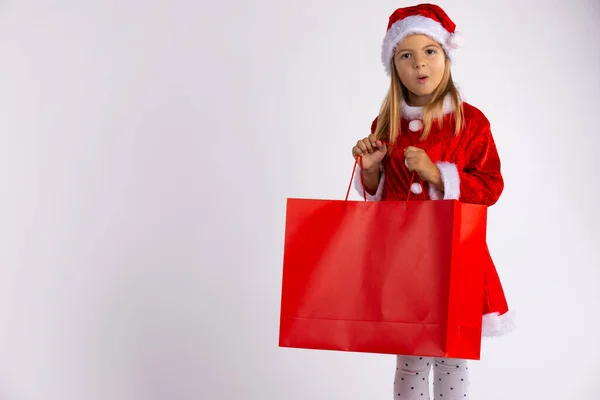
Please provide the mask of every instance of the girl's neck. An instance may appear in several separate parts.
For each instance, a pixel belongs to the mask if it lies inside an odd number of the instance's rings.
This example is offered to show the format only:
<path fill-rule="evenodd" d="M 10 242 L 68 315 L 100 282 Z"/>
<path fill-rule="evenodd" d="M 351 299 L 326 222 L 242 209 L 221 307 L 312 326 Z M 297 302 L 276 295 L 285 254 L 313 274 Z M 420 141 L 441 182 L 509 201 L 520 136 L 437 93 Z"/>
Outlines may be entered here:
<path fill-rule="evenodd" d="M 409 100 L 402 99 L 402 108 L 401 112 L 403 118 L 410 120 L 417 119 L 422 119 L 424 116 L 425 107 L 423 106 L 409 104 Z M 454 112 L 454 106 L 451 95 L 447 94 L 444 99 L 443 106 L 443 114 L 446 115 Z"/>
<path fill-rule="evenodd" d="M 416 107 L 423 107 L 428 105 L 431 101 L 433 97 L 433 95 L 424 96 L 420 96 L 416 95 L 411 92 L 409 92 L 407 103 L 409 106 Z"/>

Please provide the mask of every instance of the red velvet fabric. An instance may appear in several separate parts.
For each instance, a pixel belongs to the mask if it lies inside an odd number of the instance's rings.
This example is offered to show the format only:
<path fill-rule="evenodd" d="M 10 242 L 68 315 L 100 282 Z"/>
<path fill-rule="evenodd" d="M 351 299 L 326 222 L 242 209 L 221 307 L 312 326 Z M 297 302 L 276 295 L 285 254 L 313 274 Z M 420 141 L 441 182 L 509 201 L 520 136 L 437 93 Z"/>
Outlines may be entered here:
<path fill-rule="evenodd" d="M 442 129 L 434 122 L 427 139 L 420 141 L 422 131 L 412 132 L 408 129 L 409 120 L 403 119 L 401 123 L 402 134 L 398 138 L 393 148 L 383 162 L 386 173 L 386 178 L 383 190 L 383 200 L 405 200 L 410 188 L 411 173 L 405 167 L 403 149 L 412 145 L 423 149 L 434 163 L 441 161 L 450 162 L 457 166 L 460 178 L 460 196 L 459 201 L 467 203 L 480 204 L 491 206 L 496 203 L 504 189 L 504 183 L 501 171 L 501 163 L 492 134 L 489 121 L 481 111 L 467 103 L 463 103 L 464 109 L 465 127 L 458 136 L 454 136 L 454 119 L 453 114 L 446 115 Z M 422 194 L 418 195 L 411 193 L 409 198 L 425 200 L 429 198 L 428 191 L 424 189 Z M 375 130 L 377 119 L 372 123 L 372 133 Z M 417 174 L 413 181 L 420 182 Z M 427 185 L 421 181 L 425 189 Z"/>
<path fill-rule="evenodd" d="M 420 16 L 428 18 L 440 23 L 449 33 L 454 33 L 456 26 L 455 24 L 441 7 L 431 4 L 422 4 L 415 6 L 411 6 L 397 9 L 389 18 L 387 29 L 389 30 L 392 25 L 398 21 L 411 16 Z"/>

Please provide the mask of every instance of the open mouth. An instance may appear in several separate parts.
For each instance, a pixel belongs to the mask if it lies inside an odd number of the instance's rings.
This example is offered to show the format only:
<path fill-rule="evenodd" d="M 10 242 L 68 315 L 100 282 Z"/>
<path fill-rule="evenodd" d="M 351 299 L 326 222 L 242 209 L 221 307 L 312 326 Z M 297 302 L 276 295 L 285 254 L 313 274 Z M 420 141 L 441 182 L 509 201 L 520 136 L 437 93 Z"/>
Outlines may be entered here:
<path fill-rule="evenodd" d="M 427 76 L 419 76 L 418 78 L 418 82 L 421 83 L 425 83 L 430 78 Z"/>

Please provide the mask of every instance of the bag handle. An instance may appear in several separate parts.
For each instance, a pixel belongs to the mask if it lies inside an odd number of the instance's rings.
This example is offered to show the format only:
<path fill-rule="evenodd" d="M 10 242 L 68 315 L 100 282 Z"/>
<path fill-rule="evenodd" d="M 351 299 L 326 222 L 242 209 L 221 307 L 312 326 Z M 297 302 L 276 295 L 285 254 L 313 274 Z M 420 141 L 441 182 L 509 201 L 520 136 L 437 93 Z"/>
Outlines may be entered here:
<path fill-rule="evenodd" d="M 362 156 L 356 156 L 354 165 L 350 181 L 346 195 L 345 200 L 347 202 L 349 195 L 358 163 L 360 162 L 361 170 L 361 182 L 363 190 L 363 198 L 366 203 L 366 187 L 364 177 L 364 170 L 362 160 Z M 415 174 L 413 170 L 411 177 L 409 187 L 407 194 L 406 203 L 406 207 L 408 207 L 408 203 L 411 193 L 410 188 L 414 180 Z"/>
<path fill-rule="evenodd" d="M 364 180 L 364 171 L 362 161 L 362 156 L 356 156 L 354 165 L 348 188 L 345 199 L 347 202 L 353 181 L 358 162 L 360 161 L 361 167 L 361 181 L 363 189 L 363 195 L 365 203 L 366 201 L 366 188 Z"/>

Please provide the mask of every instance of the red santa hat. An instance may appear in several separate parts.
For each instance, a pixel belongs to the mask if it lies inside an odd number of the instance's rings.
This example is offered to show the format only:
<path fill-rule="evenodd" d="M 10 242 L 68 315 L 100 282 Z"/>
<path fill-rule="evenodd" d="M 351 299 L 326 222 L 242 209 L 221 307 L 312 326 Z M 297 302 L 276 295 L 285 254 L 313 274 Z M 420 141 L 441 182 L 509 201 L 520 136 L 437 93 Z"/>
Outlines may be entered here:
<path fill-rule="evenodd" d="M 382 61 L 388 76 L 391 71 L 391 62 L 393 58 L 395 47 L 406 37 L 412 34 L 422 34 L 426 35 L 440 44 L 449 58 L 452 59 L 453 50 L 460 46 L 460 37 L 459 33 L 455 31 L 456 26 L 443 9 L 436 5 L 430 4 L 419 4 L 419 5 L 397 9 L 394 13 L 390 16 L 386 34 L 383 41 L 382 50 Z"/>

